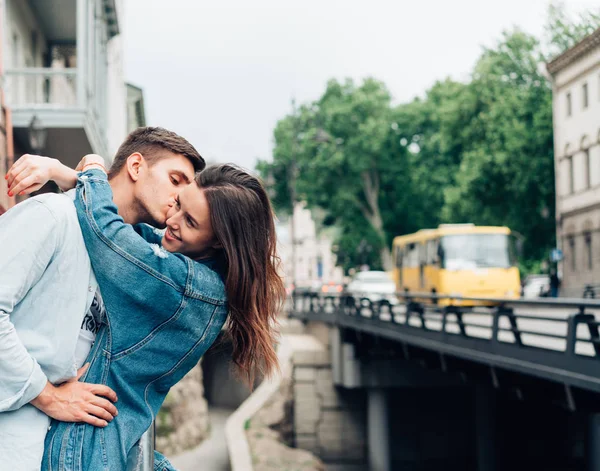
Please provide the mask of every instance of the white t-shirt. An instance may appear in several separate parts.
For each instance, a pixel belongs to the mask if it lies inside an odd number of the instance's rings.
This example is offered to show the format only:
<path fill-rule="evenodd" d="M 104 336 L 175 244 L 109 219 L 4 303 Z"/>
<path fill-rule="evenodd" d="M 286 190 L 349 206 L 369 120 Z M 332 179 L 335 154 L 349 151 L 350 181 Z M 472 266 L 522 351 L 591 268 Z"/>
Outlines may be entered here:
<path fill-rule="evenodd" d="M 82 322 L 75 351 L 75 357 L 74 362 L 78 370 L 82 366 L 83 366 L 91 349 L 96 337 L 96 335 L 105 316 L 105 307 L 99 290 L 97 290 L 91 305 Z"/>

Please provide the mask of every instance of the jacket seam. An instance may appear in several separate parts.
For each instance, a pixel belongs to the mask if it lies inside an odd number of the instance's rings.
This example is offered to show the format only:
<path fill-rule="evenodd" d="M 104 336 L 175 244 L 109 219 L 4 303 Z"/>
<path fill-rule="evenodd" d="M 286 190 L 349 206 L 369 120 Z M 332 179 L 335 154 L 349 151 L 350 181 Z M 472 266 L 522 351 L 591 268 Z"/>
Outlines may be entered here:
<path fill-rule="evenodd" d="M 162 275 L 155 270 L 144 263 L 131 256 L 105 236 L 100 230 L 98 225 L 93 216 L 91 206 L 92 191 L 87 180 L 84 184 L 85 196 L 88 201 L 85 203 L 86 207 L 86 214 L 89 216 L 88 221 L 94 232 L 105 245 L 123 258 L 129 262 L 134 264 L 148 273 L 155 278 L 162 282 L 171 286 L 178 291 L 181 291 L 180 287 L 169 278 Z M 99 183 L 104 183 L 104 180 L 93 180 Z"/>
<path fill-rule="evenodd" d="M 188 352 L 173 366 L 170 370 L 159 377 L 149 382 L 145 389 L 144 394 L 144 399 L 149 410 L 150 410 L 153 421 L 155 417 L 153 410 L 148 402 L 148 390 L 153 384 L 170 375 L 179 367 L 204 340 L 206 336 L 208 331 L 214 322 L 215 315 L 219 306 L 215 306 L 208 322 L 200 338 Z"/>
<path fill-rule="evenodd" d="M 144 346 L 150 341 L 162 330 L 170 323 L 177 320 L 180 316 L 187 304 L 185 295 L 181 300 L 178 308 L 175 313 L 152 330 L 146 337 L 135 344 L 113 355 L 112 358 L 115 361 L 127 356 L 132 353 L 138 350 Z"/>
<path fill-rule="evenodd" d="M 84 185 L 86 192 L 86 198 L 89 200 L 90 204 L 86 204 L 86 214 L 89 216 L 88 221 L 94 232 L 105 245 L 126 260 L 142 269 L 158 280 L 173 287 L 176 291 L 185 293 L 190 297 L 208 302 L 212 304 L 224 305 L 226 301 L 223 299 L 216 299 L 196 292 L 192 290 L 193 274 L 193 261 L 186 256 L 185 260 L 188 266 L 188 277 L 186 280 L 186 288 L 184 292 L 179 285 L 169 278 L 165 277 L 154 269 L 130 255 L 109 239 L 101 232 L 97 223 L 92 214 L 91 203 L 92 197 L 92 191 L 88 186 L 90 180 L 103 184 L 109 184 L 104 180 L 88 178 Z"/>

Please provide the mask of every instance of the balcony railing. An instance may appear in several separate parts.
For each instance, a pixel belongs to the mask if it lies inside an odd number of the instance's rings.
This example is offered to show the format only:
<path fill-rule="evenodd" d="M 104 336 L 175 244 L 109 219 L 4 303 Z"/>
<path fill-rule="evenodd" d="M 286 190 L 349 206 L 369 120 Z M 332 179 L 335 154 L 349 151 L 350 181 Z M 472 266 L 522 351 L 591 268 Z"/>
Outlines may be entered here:
<path fill-rule="evenodd" d="M 60 108 L 83 108 L 84 104 L 77 103 L 77 69 L 26 68 L 9 70 L 6 72 L 5 85 L 5 91 L 9 107 L 14 109 L 23 108 L 49 108 L 53 109 Z"/>

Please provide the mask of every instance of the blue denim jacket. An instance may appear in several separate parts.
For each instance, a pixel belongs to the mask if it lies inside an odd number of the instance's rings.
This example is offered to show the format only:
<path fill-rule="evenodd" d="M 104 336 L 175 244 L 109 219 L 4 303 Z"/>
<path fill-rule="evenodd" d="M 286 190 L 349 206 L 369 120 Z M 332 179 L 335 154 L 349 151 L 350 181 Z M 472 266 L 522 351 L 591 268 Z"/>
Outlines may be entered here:
<path fill-rule="evenodd" d="M 227 317 L 226 297 L 223 279 L 210 263 L 198 263 L 180 254 L 167 253 L 160 246 L 160 236 L 148 227 L 139 226 L 137 230 L 122 221 L 112 200 L 112 192 L 105 173 L 98 170 L 89 170 L 79 175 L 75 204 L 84 239 L 107 311 L 106 322 L 100 330 L 88 359 L 91 363 L 83 381 L 108 385 L 117 393 L 119 414 L 106 428 L 98 428 L 84 424 L 53 422 L 46 438 L 43 469 L 50 471 L 125 471 L 127 464 L 127 457 L 155 417 L 169 390 L 195 365 L 217 337 Z"/>

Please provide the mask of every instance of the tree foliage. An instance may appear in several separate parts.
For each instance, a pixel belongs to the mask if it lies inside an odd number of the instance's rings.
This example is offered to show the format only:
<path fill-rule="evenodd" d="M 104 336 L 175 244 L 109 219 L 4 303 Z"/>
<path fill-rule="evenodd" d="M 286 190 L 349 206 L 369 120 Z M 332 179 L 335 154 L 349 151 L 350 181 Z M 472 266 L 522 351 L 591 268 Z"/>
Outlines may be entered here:
<path fill-rule="evenodd" d="M 545 63 L 554 55 L 573 45 L 600 25 L 599 12 L 582 13 L 576 22 L 571 20 L 562 5 L 550 5 L 544 41 L 517 29 L 504 32 L 495 46 L 483 49 L 467 83 L 447 79 L 438 81 L 420 98 L 392 107 L 390 94 L 383 83 L 371 78 L 361 82 L 331 80 L 320 98 L 301 107 L 279 121 L 274 131 L 273 162 L 260 162 L 258 167 L 263 176 L 271 178 L 274 202 L 278 208 L 289 210 L 292 197 L 323 209 L 327 215 L 325 222 L 339 227 L 338 260 L 346 268 L 366 263 L 376 267 L 389 267 L 391 241 L 394 236 L 445 223 L 471 222 L 480 225 L 506 225 L 524 236 L 524 262 L 531 264 L 544 258 L 554 243 L 554 173 L 551 86 L 543 72 Z"/>

